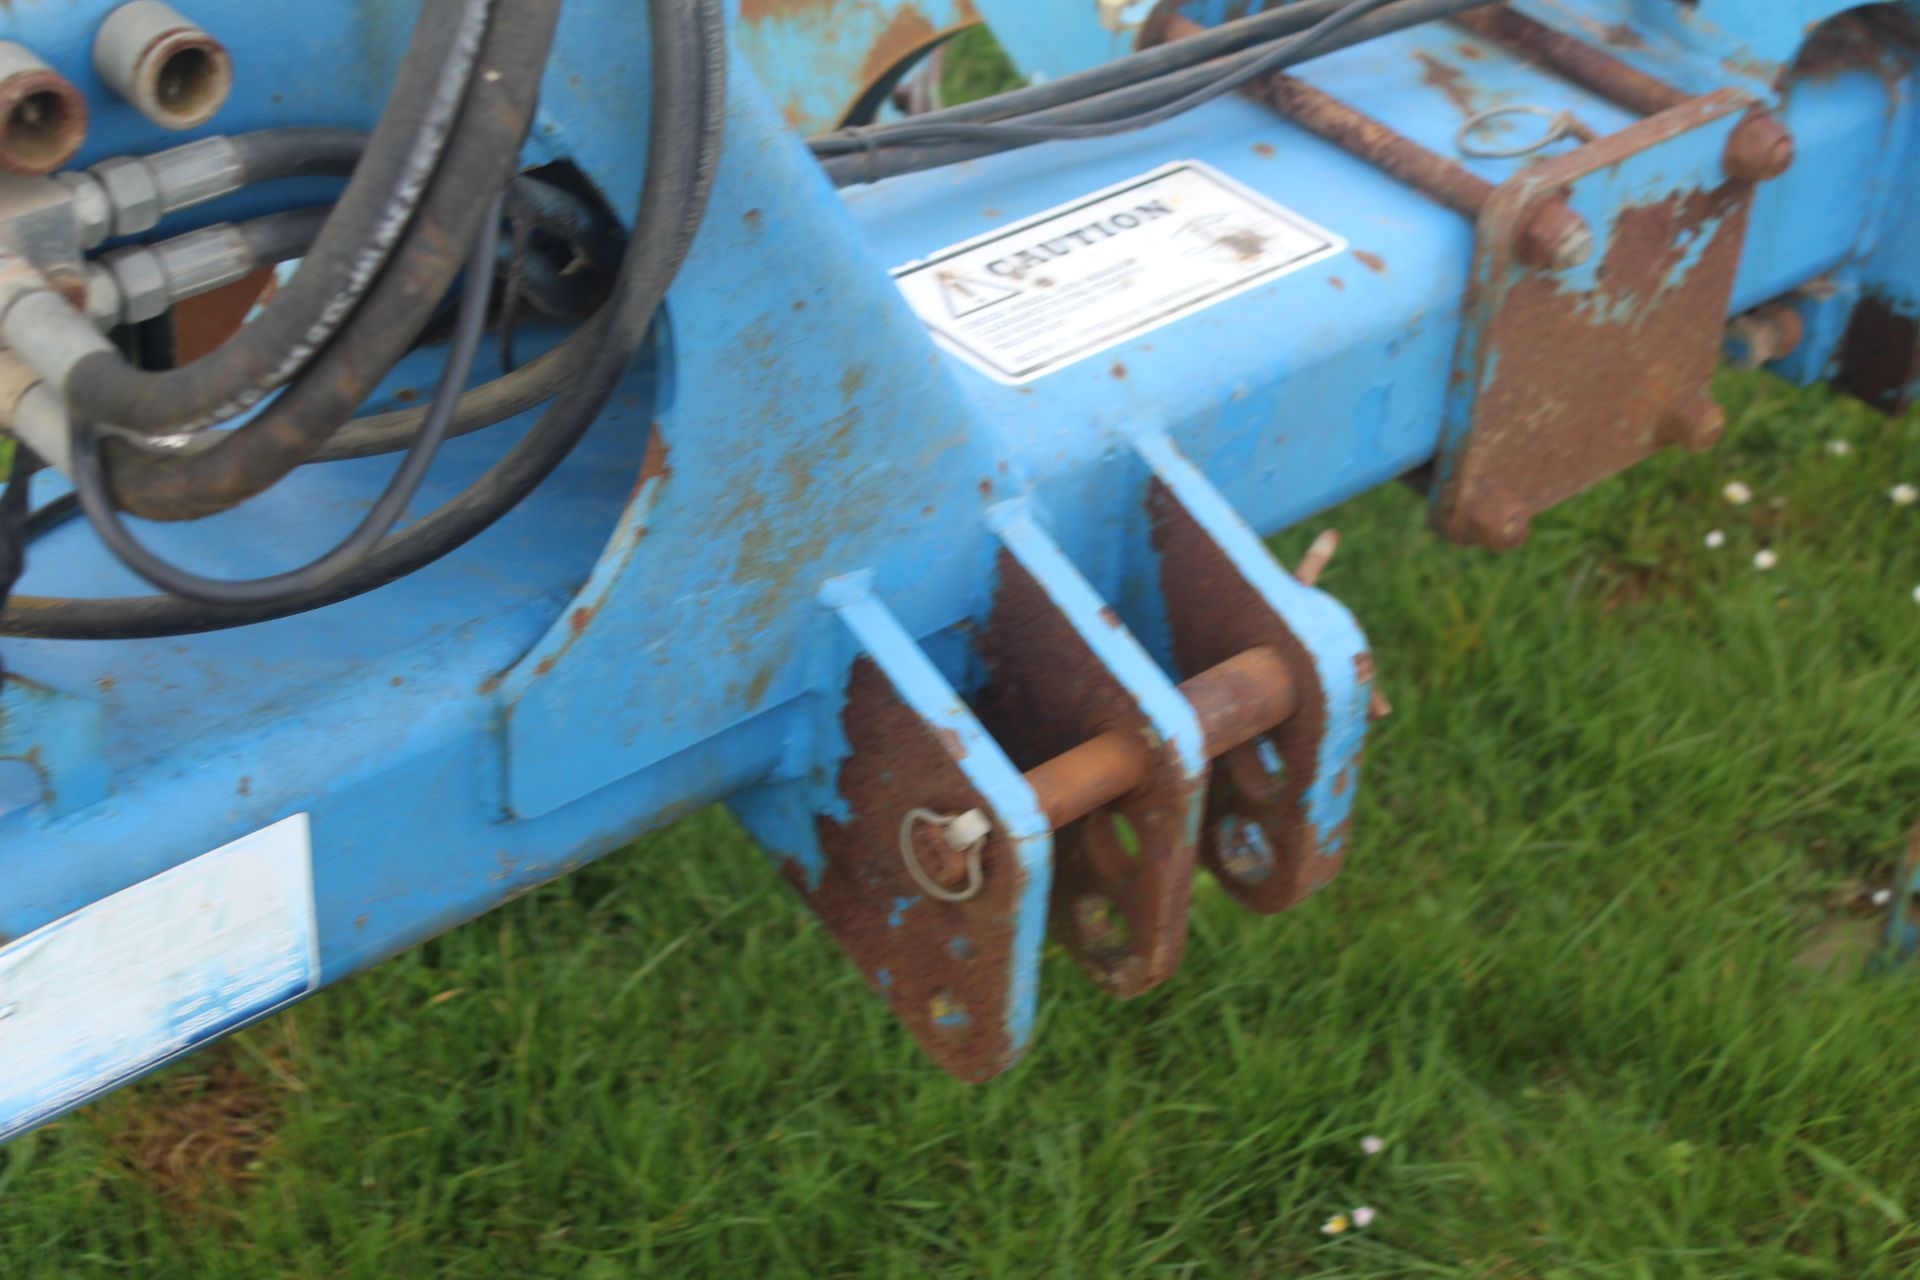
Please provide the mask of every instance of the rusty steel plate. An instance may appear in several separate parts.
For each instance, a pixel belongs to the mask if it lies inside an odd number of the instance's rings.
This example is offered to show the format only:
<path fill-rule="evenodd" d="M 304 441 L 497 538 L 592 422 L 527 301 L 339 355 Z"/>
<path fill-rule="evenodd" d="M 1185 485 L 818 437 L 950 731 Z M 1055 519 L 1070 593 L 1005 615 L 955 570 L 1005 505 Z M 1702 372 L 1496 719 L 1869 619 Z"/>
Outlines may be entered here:
<path fill-rule="evenodd" d="M 1014 833 L 962 767 L 967 748 L 958 735 L 919 714 L 871 657 L 860 657 L 851 669 L 841 720 L 848 749 L 836 785 L 852 816 L 816 819 L 824 869 L 810 888 L 803 868 L 790 861 L 784 872 L 868 981 L 931 1057 L 950 1074 L 972 1083 L 989 1079 L 1015 1063 L 1024 1047 L 1024 1022 L 1016 1008 L 1021 947 L 1015 931 L 1029 875 Z M 902 818 L 917 808 L 953 815 L 982 809 L 993 822 L 981 854 L 979 892 L 964 901 L 945 901 L 925 893 L 907 871 L 901 849 Z"/>
<path fill-rule="evenodd" d="M 1216 755 L 1209 784 L 1200 850 L 1201 861 L 1240 904 L 1259 913 L 1275 913 L 1295 905 L 1335 878 L 1343 861 L 1345 819 L 1326 833 L 1310 818 L 1308 802 L 1320 774 L 1329 723 L 1329 701 L 1312 654 L 1272 602 L 1182 500 L 1163 475 L 1149 481 L 1147 502 L 1175 665 L 1183 673 L 1207 672 L 1250 650 L 1265 648 L 1280 654 L 1292 679 L 1293 714 L 1277 727 Z M 1350 797 L 1359 761 L 1356 751 L 1331 784 L 1341 797 Z M 1354 673 L 1360 708 L 1372 683 L 1371 660 L 1363 653 L 1355 660 L 1368 668 Z M 1246 697 L 1263 696 L 1264 690 L 1248 688 Z M 1256 542 L 1248 553 L 1267 556 Z"/>
<path fill-rule="evenodd" d="M 1192 878 L 1196 868 L 1198 821 L 1207 773 L 1192 715 L 1163 676 L 1158 681 L 1185 721 L 1184 744 L 1158 726 L 1137 691 L 1097 652 L 1086 632 L 1104 628 L 1140 656 L 1131 676 L 1138 680 L 1152 663 L 1127 635 L 1118 617 L 1091 597 L 1074 617 L 1012 550 L 1001 550 L 995 603 L 979 646 L 989 677 L 974 709 L 1017 766 L 1028 770 L 1106 733 L 1116 733 L 1137 745 L 1137 750 L 1081 754 L 1090 772 L 1111 775 L 1073 780 L 1099 794 L 1125 793 L 1055 832 L 1051 917 L 1053 933 L 1102 988 L 1121 998 L 1139 995 L 1175 973 L 1184 953 Z"/>
<path fill-rule="evenodd" d="M 1724 420 L 1707 392 L 1717 362 L 1757 179 L 1791 161 L 1791 140 L 1741 92 L 1726 90 L 1685 102 L 1566 155 L 1537 160 L 1496 190 L 1481 219 L 1435 494 L 1435 526 L 1456 541 L 1503 550 L 1524 541 L 1534 515 L 1672 444 L 1704 449 L 1717 441 Z M 1586 260 L 1559 267 L 1529 265 L 1528 229 L 1569 208 L 1590 226 L 1595 246 Z"/>

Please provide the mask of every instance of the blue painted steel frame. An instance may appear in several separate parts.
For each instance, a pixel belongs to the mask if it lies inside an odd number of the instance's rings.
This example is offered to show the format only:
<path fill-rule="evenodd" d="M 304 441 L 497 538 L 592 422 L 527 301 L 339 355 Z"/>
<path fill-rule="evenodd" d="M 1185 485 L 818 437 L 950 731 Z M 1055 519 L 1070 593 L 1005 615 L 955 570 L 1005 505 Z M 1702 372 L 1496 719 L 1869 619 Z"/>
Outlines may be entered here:
<path fill-rule="evenodd" d="M 1013 498 L 1174 677 L 1141 496 L 1151 466 L 1203 472 L 1224 520 L 1268 534 L 1431 460 L 1438 451 L 1474 239 L 1466 219 L 1249 102 L 1228 99 L 1136 136 L 1037 148 L 841 194 L 831 191 L 745 63 L 737 66 L 712 214 L 673 293 L 653 366 L 638 369 L 576 457 L 523 509 L 441 565 L 370 596 L 296 619 L 180 641 L 9 644 L 1 753 L 33 760 L 43 796 L 0 820 L 0 938 L 26 931 L 290 813 L 311 812 L 324 979 L 342 978 L 698 807 L 730 796 L 778 854 L 808 866 L 807 824 L 833 812 L 839 701 L 855 654 L 892 653 L 933 716 L 944 687 L 964 694 L 983 677 L 964 631 L 988 617 L 995 588 L 995 506 Z M 1178 159 L 1197 159 L 1348 238 L 1354 249 L 1025 385 L 999 385 L 935 348 L 887 278 L 887 269 Z M 1521 7 L 1582 28 L 1676 12 L 1615 53 L 1695 91 L 1737 82 L 1771 100 L 1799 143 L 1799 163 L 1759 193 L 1733 306 L 1744 310 L 1820 277 L 1841 291 L 1908 277 L 1920 264 L 1901 219 L 1916 190 L 1910 83 L 1846 69 L 1777 93 L 1753 67 L 1785 62 L 1838 0 L 1704 0 L 1696 7 L 1565 0 Z M 269 9 L 237 0 L 187 6 L 233 48 L 240 77 L 220 130 L 284 123 L 369 124 L 404 39 L 412 7 L 384 2 Z M 1306 77 L 1435 150 L 1450 152 L 1461 109 L 1435 86 L 1431 65 L 1456 67 L 1478 100 L 1566 107 L 1603 131 L 1629 121 L 1616 106 L 1459 31 L 1427 27 L 1321 60 Z M 572 0 L 528 161 L 570 157 L 628 212 L 643 164 L 645 12 L 622 0 Z M 239 514 L 151 533 L 167 552 L 235 576 L 280 566 L 331 540 L 386 472 L 374 460 L 312 469 Z M 88 158 L 171 143 L 93 83 L 84 45 L 108 0 L 0 12 L 0 35 L 24 40 L 83 86 L 96 108 Z M 38 548 L 22 591 L 47 594 L 138 593 L 82 527 L 69 527 Z M 1332 602 L 1264 572 L 1326 677 L 1365 644 Z M 1024 1042 L 1044 899 L 1044 835 L 1019 819 L 1028 868 L 1008 1031 Z M 1333 679 L 1340 726 L 1324 752 L 1312 819 L 1334 833 L 1353 794 L 1331 785 L 1360 748 L 1365 687 Z M 444 498 L 499 454 L 511 426 L 451 444 L 420 504 Z M 1843 334 L 1814 297 L 1809 340 L 1782 369 L 1807 380 L 1826 374 Z M 403 364 L 387 396 L 431 379 L 431 353 Z M 251 204 L 300 203 L 313 189 L 260 194 Z M 1516 162 L 1469 161 L 1490 180 L 1512 175 Z M 179 220 L 180 228 L 249 207 L 238 201 Z M 1008 813 L 1021 813 L 1018 786 L 1000 777 Z M 1091 32 L 1071 48 L 1105 51 L 1109 37 Z"/>

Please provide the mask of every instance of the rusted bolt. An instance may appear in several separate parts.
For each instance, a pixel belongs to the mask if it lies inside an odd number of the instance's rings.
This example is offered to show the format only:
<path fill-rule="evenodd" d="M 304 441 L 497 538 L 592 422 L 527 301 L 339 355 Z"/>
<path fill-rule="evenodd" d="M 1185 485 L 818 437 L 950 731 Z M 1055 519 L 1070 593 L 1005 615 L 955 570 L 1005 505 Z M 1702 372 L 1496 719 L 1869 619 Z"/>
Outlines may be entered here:
<path fill-rule="evenodd" d="M 1555 198 L 1539 205 L 1525 220 L 1519 232 L 1515 247 L 1516 256 L 1528 266 L 1555 271 L 1567 270 L 1582 265 L 1591 258 L 1594 248 L 1593 233 L 1587 222 L 1570 208 L 1563 198 Z"/>
<path fill-rule="evenodd" d="M 1725 433 L 1726 413 L 1705 389 L 1698 389 L 1681 397 L 1669 410 L 1659 429 L 1661 441 L 1698 453 L 1709 450 L 1719 443 Z"/>
<path fill-rule="evenodd" d="M 1460 524 L 1467 543 L 1498 552 L 1513 550 L 1524 544 L 1531 534 L 1531 513 L 1516 497 L 1503 491 L 1497 490 L 1482 493 L 1468 502 Z"/>
<path fill-rule="evenodd" d="M 1789 131 L 1769 114 L 1757 113 L 1747 117 L 1734 129 L 1728 141 L 1723 160 L 1725 172 L 1734 181 L 1757 183 L 1779 177 L 1792 166 L 1795 156 L 1795 143 Z"/>
<path fill-rule="evenodd" d="M 23 45 L 10 41 L 0 41 L 0 169 L 28 176 L 44 175 L 66 164 L 85 141 L 88 121 L 88 105 L 78 89 Z"/>
<path fill-rule="evenodd" d="M 1783 358 L 1796 350 L 1804 337 L 1804 323 L 1797 309 L 1786 303 L 1772 303 L 1737 317 L 1729 324 L 1723 347 L 1728 361 L 1743 370 L 1755 370 L 1772 361 Z"/>

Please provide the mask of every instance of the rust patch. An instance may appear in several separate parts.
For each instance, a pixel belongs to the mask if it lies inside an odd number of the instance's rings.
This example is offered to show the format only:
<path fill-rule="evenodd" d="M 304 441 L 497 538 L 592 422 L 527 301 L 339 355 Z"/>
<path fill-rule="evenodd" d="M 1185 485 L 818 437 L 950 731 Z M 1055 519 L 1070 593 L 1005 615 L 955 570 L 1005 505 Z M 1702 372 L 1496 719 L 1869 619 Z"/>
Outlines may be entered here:
<path fill-rule="evenodd" d="M 1879 77 L 1889 88 L 1888 112 L 1894 111 L 1905 98 L 1904 84 L 1920 58 L 1920 27 L 1901 10 L 1888 5 L 1845 13 L 1817 27 L 1795 60 L 1783 73 L 1760 78 L 1773 80 L 1783 87 L 1795 82 L 1829 80 L 1857 70 Z"/>
<path fill-rule="evenodd" d="M 869 48 L 855 78 L 855 86 L 862 93 L 888 76 L 900 65 L 940 38 L 942 33 L 910 2 L 900 6 Z"/>
<path fill-rule="evenodd" d="M 978 896 L 960 903 L 931 899 L 914 884 L 904 867 L 899 846 L 901 818 L 914 806 L 951 814 L 988 806 L 967 780 L 942 737 L 900 700 L 882 671 L 866 656 L 852 664 L 842 722 L 849 750 L 837 785 L 853 816 L 846 825 L 822 816 L 816 823 L 825 862 L 818 886 L 809 892 L 802 869 L 789 862 L 784 871 L 860 971 L 939 1066 L 964 1081 L 984 1081 L 1006 1069 L 1017 1057 L 1005 1028 L 1014 920 L 1024 882 L 1015 851 L 997 825 L 982 854 L 983 884 Z M 955 938 L 966 939 L 967 954 L 955 955 Z"/>
<path fill-rule="evenodd" d="M 1119 798 L 1056 830 L 1050 916 L 1054 933 L 1095 981 L 1118 998 L 1135 997 L 1174 974 L 1183 956 L 1196 847 L 1188 816 L 1205 779 L 1187 777 L 1172 742 L 1148 749 L 1152 725 L 1138 705 L 1015 556 L 1001 549 L 993 609 L 979 647 L 989 677 L 975 704 L 978 716 L 1018 767 L 1028 770 L 1071 754 L 1084 769 L 1052 771 L 1067 790 Z M 1095 739 L 1107 739 L 1111 750 L 1074 750 Z M 1044 785 L 1036 782 L 1044 810 L 1051 812 Z"/>
<path fill-rule="evenodd" d="M 867 379 L 867 367 L 861 363 L 848 366 L 839 380 L 839 391 L 846 400 L 853 400 L 865 384 Z"/>
<path fill-rule="evenodd" d="M 1276 151 L 1272 144 L 1264 142 L 1257 142 L 1251 146 L 1254 153 L 1265 158 L 1269 158 L 1275 155 Z"/>
<path fill-rule="evenodd" d="M 1149 486 L 1148 509 L 1177 668 L 1182 672 L 1204 672 L 1250 650 L 1266 648 L 1277 654 L 1292 677 L 1295 713 L 1263 737 L 1284 765 L 1277 779 L 1266 771 L 1262 744 L 1251 741 L 1228 752 L 1214 770 L 1206 804 L 1200 857 L 1230 895 L 1251 910 L 1269 914 L 1295 905 L 1337 875 L 1341 856 L 1321 848 L 1305 810 L 1305 793 L 1317 770 L 1319 749 L 1327 724 L 1324 693 L 1305 646 L 1233 564 L 1168 487 L 1156 478 Z M 1222 846 L 1223 826 L 1257 823 L 1271 852 L 1270 869 L 1256 879 L 1237 873 Z"/>
<path fill-rule="evenodd" d="M 739 8 L 739 18 L 741 22 L 754 24 L 787 18 L 810 11 L 831 13 L 838 0 L 741 0 Z"/>
<path fill-rule="evenodd" d="M 1901 311 L 1882 293 L 1868 291 L 1856 302 L 1838 353 L 1838 370 L 1834 382 L 1843 390 L 1889 415 L 1901 411 L 1909 401 L 1910 389 L 1920 374 L 1920 320 Z"/>
<path fill-rule="evenodd" d="M 1600 48 L 1562 32 L 1503 5 L 1489 5 L 1455 15 L 1452 20 L 1461 27 L 1501 45 L 1638 114 L 1651 117 L 1688 101 L 1687 93 L 1641 71 Z"/>
<path fill-rule="evenodd" d="M 1337 291 L 1344 292 L 1346 287 L 1345 283 L 1341 277 L 1337 276 L 1328 276 L 1328 284 Z"/>
<path fill-rule="evenodd" d="M 1454 45 L 1454 52 L 1459 56 L 1470 61 L 1484 61 L 1486 57 L 1485 52 L 1477 46 L 1470 43 L 1462 42 Z"/>
<path fill-rule="evenodd" d="M 1102 606 L 1098 616 L 1107 626 L 1117 629 L 1121 626 L 1121 621 L 1117 613 L 1109 606 Z"/>
<path fill-rule="evenodd" d="M 1123 362 L 1115 361 L 1111 367 L 1110 372 L 1110 376 L 1116 380 L 1125 380 L 1128 375 L 1128 371 L 1127 367 Z"/>
<path fill-rule="evenodd" d="M 1555 275 L 1514 267 L 1511 224 L 1521 224 L 1534 210 L 1524 193 L 1554 190 L 1689 129 L 1744 109 L 1745 95 L 1724 90 L 1675 113 L 1640 123 L 1582 150 L 1533 165 L 1529 182 L 1483 222 L 1475 278 L 1479 284 L 1468 305 L 1481 326 L 1475 380 L 1479 387 L 1472 423 L 1435 512 L 1438 527 L 1459 541 L 1500 549 L 1524 540 L 1530 517 L 1672 444 L 1687 443 L 1718 358 L 1728 305 L 1745 238 L 1753 184 L 1730 181 L 1713 190 L 1690 190 L 1620 212 L 1591 293 L 1567 290 Z"/>
<path fill-rule="evenodd" d="M 1414 55 L 1422 67 L 1421 82 L 1443 94 L 1463 115 L 1472 115 L 1480 109 L 1478 98 L 1464 71 L 1435 57 L 1426 51 L 1420 51 Z"/>
<path fill-rule="evenodd" d="M 251 795 L 251 777 L 243 775 L 238 781 L 237 788 L 237 794 L 243 797 Z"/>
<path fill-rule="evenodd" d="M 576 638 L 587 629 L 597 612 L 597 606 L 578 606 L 571 611 L 568 618 L 568 623 L 571 634 Z"/>
<path fill-rule="evenodd" d="M 1602 32 L 1602 38 L 1605 43 L 1612 47 L 1630 50 L 1642 50 L 1647 48 L 1647 43 L 1637 30 L 1627 23 L 1617 23 L 1607 26 Z"/>
<path fill-rule="evenodd" d="M 1374 274 L 1383 274 L 1386 269 L 1386 264 L 1383 258 L 1370 252 L 1354 249 L 1352 253 L 1353 257 Z"/>

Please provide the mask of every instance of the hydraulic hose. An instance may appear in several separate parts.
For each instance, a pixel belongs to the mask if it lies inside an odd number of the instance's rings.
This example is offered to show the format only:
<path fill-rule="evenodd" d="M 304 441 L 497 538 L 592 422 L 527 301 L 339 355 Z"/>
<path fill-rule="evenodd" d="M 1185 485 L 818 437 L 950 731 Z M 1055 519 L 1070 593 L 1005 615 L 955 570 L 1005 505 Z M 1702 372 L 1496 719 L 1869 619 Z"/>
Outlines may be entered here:
<path fill-rule="evenodd" d="M 610 299 L 568 346 L 579 357 L 559 397 L 520 441 L 487 472 L 448 504 L 384 541 L 371 555 L 325 587 L 267 606 L 213 606 L 164 595 L 83 600 L 15 596 L 0 621 L 0 633 L 47 638 L 114 639 L 188 634 L 288 616 L 359 595 L 425 567 L 483 532 L 526 497 L 564 460 L 605 406 L 648 334 L 666 290 L 682 264 L 703 218 L 722 139 L 726 52 L 720 0 L 650 5 L 653 58 L 648 172 L 638 214 Z"/>
<path fill-rule="evenodd" d="M 75 424 L 73 439 L 73 478 L 77 495 L 97 534 L 126 566 L 171 595 L 207 603 L 238 605 L 271 603 L 304 592 L 320 589 L 359 562 L 392 528 L 418 490 L 447 433 L 460 392 L 470 374 L 485 326 L 492 272 L 497 249 L 500 200 L 496 197 L 484 218 L 471 253 L 455 334 L 424 424 L 386 488 L 352 532 L 334 548 L 300 568 L 250 580 L 210 578 L 181 569 L 143 545 L 125 525 L 107 493 L 96 440 L 85 422 Z"/>
<path fill-rule="evenodd" d="M 333 214 L 299 270 L 253 323 L 202 359 L 165 371 L 140 370 L 113 352 L 95 352 L 79 360 L 62 387 L 77 418 L 150 434 L 200 427 L 246 409 L 297 373 L 353 313 L 409 224 L 450 141 L 452 128 L 476 71 L 495 0 L 426 0 L 390 100 Z"/>
<path fill-rule="evenodd" d="M 233 135 L 228 138 L 240 167 L 240 181 L 247 185 L 280 179 L 317 176 L 347 176 L 353 172 L 368 144 L 368 135 L 357 130 L 317 126 L 286 126 Z"/>
<path fill-rule="evenodd" d="M 107 451 L 107 478 L 117 506 L 134 514 L 158 520 L 192 519 L 225 510 L 265 490 L 309 458 L 340 427 L 404 355 L 461 265 L 463 252 L 515 168 L 532 116 L 561 0 L 516 0 L 500 9 L 487 31 L 482 57 L 491 74 L 477 81 L 455 128 L 453 142 L 419 214 L 354 316 L 292 384 L 255 418 L 200 449 L 155 453 L 114 441 Z M 268 317 L 264 314 L 232 339 L 237 342 Z M 294 280 L 306 274 L 309 255 Z"/>

